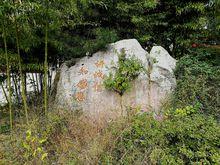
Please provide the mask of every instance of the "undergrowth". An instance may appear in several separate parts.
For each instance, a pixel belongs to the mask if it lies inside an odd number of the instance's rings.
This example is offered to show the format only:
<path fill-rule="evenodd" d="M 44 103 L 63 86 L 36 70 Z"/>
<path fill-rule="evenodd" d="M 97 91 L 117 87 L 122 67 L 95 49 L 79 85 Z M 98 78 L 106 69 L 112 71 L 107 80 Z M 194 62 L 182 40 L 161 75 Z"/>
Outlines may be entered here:
<path fill-rule="evenodd" d="M 47 117 L 38 117 L 33 115 L 30 125 L 17 121 L 16 129 L 12 132 L 0 135 L 0 164 L 92 164 L 202 164 L 220 164 L 220 126 L 216 119 L 210 116 L 205 115 L 201 113 L 201 104 L 194 105 L 196 106 L 191 105 L 177 109 L 173 108 L 166 111 L 162 120 L 156 119 L 154 115 L 149 113 L 139 113 L 136 109 L 130 110 L 131 114 L 126 117 L 120 117 L 112 122 L 108 122 L 104 120 L 94 120 L 82 113 L 70 112 L 62 110 L 50 112 Z"/>
<path fill-rule="evenodd" d="M 192 51 L 190 55 L 186 55 L 179 60 L 176 69 L 177 85 L 176 89 L 171 97 L 161 109 L 163 114 L 159 121 L 155 114 L 145 113 L 141 113 L 136 108 L 128 110 L 128 115 L 119 117 L 110 122 L 102 118 L 95 120 L 80 111 L 54 110 L 43 116 L 36 112 L 42 110 L 37 110 L 30 112 L 30 122 L 28 126 L 23 120 L 22 115 L 15 120 L 15 128 L 10 133 L 7 123 L 2 120 L 7 115 L 7 111 L 1 109 L 0 146 L 0 164 L 6 165 L 15 164 L 81 164 L 157 164 L 162 165 L 171 164 L 175 165 L 182 164 L 220 164 L 220 127 L 219 123 L 220 105 L 219 94 L 220 84 L 219 63 L 216 62 L 217 55 L 207 51 L 204 55 L 204 50 Z M 206 60 L 213 56 L 215 60 Z"/>

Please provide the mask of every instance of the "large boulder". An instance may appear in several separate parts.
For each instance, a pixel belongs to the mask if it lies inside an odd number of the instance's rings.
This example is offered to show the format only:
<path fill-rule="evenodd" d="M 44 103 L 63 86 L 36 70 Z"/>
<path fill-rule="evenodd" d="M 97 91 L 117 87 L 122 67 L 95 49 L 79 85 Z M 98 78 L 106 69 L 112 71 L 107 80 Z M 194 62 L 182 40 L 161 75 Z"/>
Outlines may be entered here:
<path fill-rule="evenodd" d="M 119 41 L 110 45 L 106 51 L 101 51 L 96 53 L 91 57 L 85 57 L 81 59 L 73 66 L 69 67 L 64 63 L 60 69 L 60 77 L 57 85 L 56 102 L 59 108 L 75 110 L 82 110 L 91 115 L 98 116 L 102 115 L 110 117 L 113 117 L 121 114 L 121 99 L 122 101 L 123 107 L 138 107 L 143 111 L 150 111 L 148 110 L 158 111 L 162 102 L 171 92 L 175 87 L 176 82 L 173 71 L 177 61 L 171 57 L 165 49 L 160 46 L 154 46 L 150 53 L 144 50 L 138 42 L 137 40 L 133 39 Z M 118 54 L 123 49 L 125 50 L 127 58 L 134 56 L 139 59 L 150 73 L 141 73 L 137 79 L 132 84 L 132 88 L 121 97 L 115 92 L 105 89 L 103 84 L 105 76 L 109 75 L 110 72 L 114 72 L 114 66 L 116 66 L 118 61 Z"/>

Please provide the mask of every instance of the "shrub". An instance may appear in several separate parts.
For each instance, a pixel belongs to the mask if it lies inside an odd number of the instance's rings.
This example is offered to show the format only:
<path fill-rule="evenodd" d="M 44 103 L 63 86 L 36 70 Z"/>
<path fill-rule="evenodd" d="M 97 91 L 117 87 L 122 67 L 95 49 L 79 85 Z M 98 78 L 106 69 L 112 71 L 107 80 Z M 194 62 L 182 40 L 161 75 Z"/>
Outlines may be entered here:
<path fill-rule="evenodd" d="M 143 71 L 143 67 L 140 61 L 134 57 L 130 58 L 126 58 L 126 55 L 124 50 L 122 48 L 122 50 L 121 54 L 118 55 L 119 59 L 118 63 L 118 67 L 115 74 L 113 76 L 113 73 L 110 73 L 108 77 L 105 79 L 104 84 L 107 89 L 112 90 L 116 92 L 121 96 L 129 89 L 131 88 L 131 81 L 138 77 L 139 74 Z"/>
<path fill-rule="evenodd" d="M 179 108 L 175 109 L 174 108 L 170 109 L 165 113 L 165 117 L 170 117 L 168 118 L 177 117 L 183 117 L 191 115 L 196 113 L 200 113 L 199 112 L 201 108 L 201 104 L 199 103 L 194 104 L 196 105 L 190 105 L 183 108 Z"/>
<path fill-rule="evenodd" d="M 198 101 L 201 105 L 201 109 L 204 114 L 213 114 L 216 118 L 220 118 L 220 66 L 216 62 L 216 54 L 207 50 L 201 49 L 197 49 L 194 51 L 192 51 L 190 55 L 186 55 L 179 60 L 177 66 L 175 73 L 177 78 L 177 85 L 176 89 L 174 93 L 172 106 L 178 108 L 184 107 L 184 106 L 192 104 L 196 104 Z"/>
<path fill-rule="evenodd" d="M 193 164 L 220 164 L 220 153 L 219 149 L 220 145 L 220 128 L 218 123 L 212 117 L 208 117 L 200 114 L 194 114 L 188 115 L 184 117 L 176 117 L 174 116 L 163 121 L 163 122 L 156 120 L 150 115 L 143 114 L 135 117 L 132 122 L 132 126 L 122 134 L 122 136 L 117 140 L 116 145 L 113 151 L 104 156 L 103 161 L 113 163 L 120 162 L 120 164 L 146 164 Z"/>

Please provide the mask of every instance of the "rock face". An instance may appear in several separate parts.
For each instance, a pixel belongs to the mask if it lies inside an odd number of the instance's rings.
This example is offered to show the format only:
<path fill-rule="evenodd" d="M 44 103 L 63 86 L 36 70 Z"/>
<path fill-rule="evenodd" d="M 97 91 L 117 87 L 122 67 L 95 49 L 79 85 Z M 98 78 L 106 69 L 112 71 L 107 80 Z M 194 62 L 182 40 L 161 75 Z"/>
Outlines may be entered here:
<path fill-rule="evenodd" d="M 98 116 L 102 115 L 112 117 L 121 114 L 121 107 L 120 100 L 122 99 L 123 107 L 138 107 L 145 111 L 152 110 L 156 111 L 159 110 L 161 101 L 175 88 L 176 81 L 174 75 L 173 70 L 176 64 L 176 60 L 171 57 L 165 49 L 160 46 L 154 46 L 151 51 L 150 54 L 143 49 L 136 39 L 130 39 L 128 40 L 123 40 L 109 45 L 108 50 L 103 52 L 101 51 L 96 53 L 91 57 L 85 57 L 80 60 L 73 66 L 68 68 L 64 63 L 60 69 L 60 78 L 57 87 L 56 101 L 59 108 L 65 109 L 78 110 L 80 109 L 91 115 Z M 143 64 L 148 71 L 147 73 L 141 73 L 137 79 L 132 83 L 132 88 L 123 95 L 122 98 L 116 93 L 105 89 L 103 83 L 105 76 L 109 75 L 110 72 L 114 72 L 113 66 L 117 66 L 118 59 L 118 55 L 116 52 L 120 53 L 123 47 L 126 53 L 126 58 L 133 56 L 141 60 Z"/>

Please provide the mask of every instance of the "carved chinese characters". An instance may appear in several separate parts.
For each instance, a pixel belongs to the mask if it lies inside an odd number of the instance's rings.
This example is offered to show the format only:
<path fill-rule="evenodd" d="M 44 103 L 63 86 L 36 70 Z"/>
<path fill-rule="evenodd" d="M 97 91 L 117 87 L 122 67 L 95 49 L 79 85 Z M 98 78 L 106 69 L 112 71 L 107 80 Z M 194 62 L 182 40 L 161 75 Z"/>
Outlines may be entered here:
<path fill-rule="evenodd" d="M 81 89 L 86 89 L 88 86 L 88 81 L 85 79 L 82 80 L 81 79 L 77 85 L 78 88 Z"/>
<path fill-rule="evenodd" d="M 99 60 L 95 62 L 94 63 L 94 71 L 90 71 L 86 66 L 79 67 L 81 68 L 77 71 L 82 78 L 83 79 L 78 80 L 73 87 L 75 91 L 74 97 L 77 102 L 81 102 L 85 101 L 86 97 L 86 92 L 90 85 L 91 85 L 92 88 L 94 92 L 102 92 L 104 88 L 102 82 L 105 76 L 105 75 L 102 70 L 103 69 L 105 64 L 104 60 Z M 89 81 L 87 80 L 91 78 L 91 80 Z"/>

